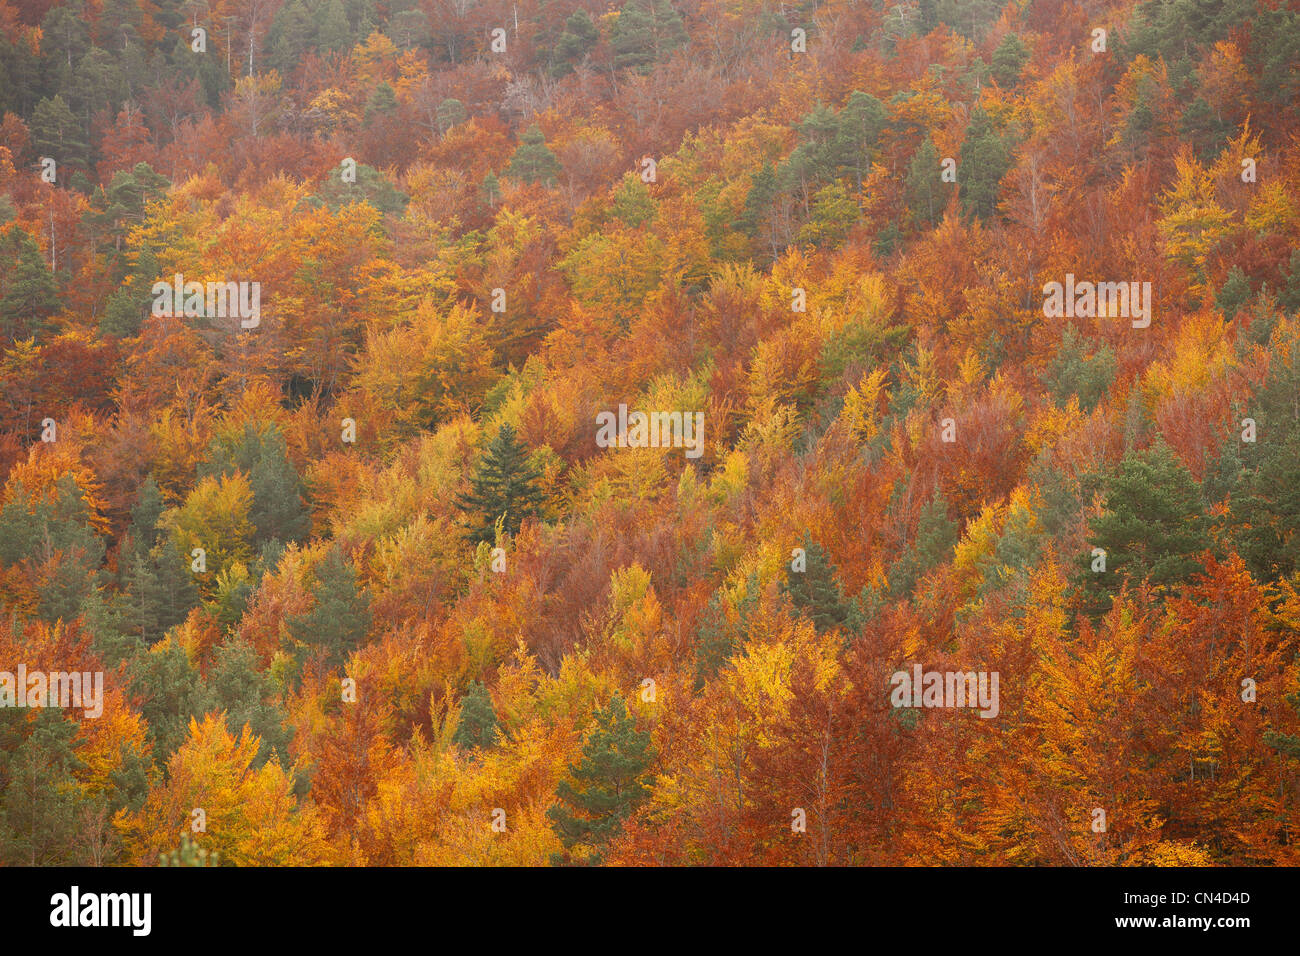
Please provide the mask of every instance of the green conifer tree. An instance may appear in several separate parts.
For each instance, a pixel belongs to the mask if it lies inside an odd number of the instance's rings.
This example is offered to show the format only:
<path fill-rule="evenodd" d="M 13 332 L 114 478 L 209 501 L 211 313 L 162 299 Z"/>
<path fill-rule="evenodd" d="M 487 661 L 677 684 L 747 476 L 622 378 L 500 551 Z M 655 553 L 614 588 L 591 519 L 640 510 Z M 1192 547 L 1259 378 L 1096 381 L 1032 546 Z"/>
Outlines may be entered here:
<path fill-rule="evenodd" d="M 555 155 L 546 144 L 544 136 L 539 126 L 533 124 L 522 134 L 520 143 L 511 158 L 507 172 L 513 178 L 529 183 L 540 183 L 548 185 L 554 182 L 560 170 L 560 165 Z"/>
<path fill-rule="evenodd" d="M 1010 89 L 1018 83 L 1021 70 L 1030 57 L 1029 52 L 1018 35 L 1014 33 L 1007 33 L 992 55 L 992 73 L 999 85 L 1005 89 Z"/>
<path fill-rule="evenodd" d="M 15 228 L 0 238 L 0 261 L 7 263 L 0 273 L 0 332 L 6 345 L 21 338 L 40 336 L 48 328 L 48 320 L 61 306 L 55 280 L 36 243 L 24 230 Z"/>
<path fill-rule="evenodd" d="M 484 200 L 489 206 L 494 207 L 500 201 L 502 193 L 499 181 L 497 177 L 493 172 L 489 171 L 485 176 L 481 188 L 481 194 Z"/>
<path fill-rule="evenodd" d="M 90 523 L 90 513 L 81 490 L 69 472 L 57 480 L 53 500 L 30 496 L 21 485 L 17 486 L 11 500 L 0 511 L 0 565 L 43 561 L 58 554 L 53 573 L 38 586 L 38 614 L 46 621 L 71 620 L 79 614 L 86 600 L 98 587 L 101 566 L 106 550 L 104 542 Z"/>
<path fill-rule="evenodd" d="M 581 760 L 570 768 L 569 779 L 561 780 L 556 790 L 558 801 L 548 810 L 547 815 L 566 852 L 556 863 L 571 861 L 599 864 L 604 847 L 622 830 L 624 822 L 649 793 L 643 777 L 655 757 L 649 731 L 639 731 L 620 694 L 616 693 L 606 708 L 597 711 L 594 724 L 584 741 Z"/>
<path fill-rule="evenodd" d="M 74 849 L 83 792 L 74 774 L 83 766 L 72 747 L 78 724 L 66 719 L 61 710 L 40 708 L 34 711 L 28 735 L 9 752 L 0 751 L 0 863 L 16 866 L 70 865 L 77 862 Z M 6 721 L 17 723 L 19 717 L 5 717 Z"/>
<path fill-rule="evenodd" d="M 1249 414 L 1255 421 L 1256 440 L 1252 445 L 1241 441 L 1240 417 L 1234 422 L 1227 439 L 1239 461 L 1237 483 L 1230 498 L 1230 515 L 1237 549 L 1259 581 L 1271 581 L 1289 577 L 1300 569 L 1300 408 L 1295 397 L 1300 394 L 1300 347 L 1292 346 L 1288 353 L 1271 355 L 1269 376 L 1250 403 Z"/>
<path fill-rule="evenodd" d="M 314 203 L 325 205 L 335 212 L 347 205 L 362 202 L 368 203 L 381 213 L 399 215 L 404 211 L 410 199 L 381 172 L 366 164 L 358 164 L 356 168 L 356 182 L 344 182 L 342 166 L 335 166 L 312 199 Z"/>
<path fill-rule="evenodd" d="M 315 605 L 311 612 L 291 618 L 288 623 L 291 636 L 306 647 L 320 650 L 326 667 L 338 666 L 363 641 L 371 621 L 368 595 L 358 589 L 356 572 L 337 545 L 332 547 L 316 569 L 317 582 L 313 590 Z"/>
<path fill-rule="evenodd" d="M 835 568 L 822 547 L 805 531 L 799 546 L 803 549 L 805 570 L 797 571 L 788 563 L 783 589 L 790 598 L 796 610 L 809 618 L 817 629 L 824 632 L 845 625 L 849 612 L 835 575 Z"/>
<path fill-rule="evenodd" d="M 278 426 L 270 425 L 258 430 L 252 423 L 247 423 L 241 436 L 233 440 L 215 440 L 210 449 L 208 462 L 200 467 L 200 475 L 229 476 L 238 470 L 246 473 L 254 496 L 250 516 L 259 541 L 277 540 L 283 543 L 302 542 L 310 529 L 310 515 L 302 499 L 303 487 L 300 477 L 288 457 L 286 442 Z"/>
<path fill-rule="evenodd" d="M 843 172 L 852 173 L 855 184 L 860 183 L 870 169 L 870 155 L 888 121 L 888 111 L 884 104 L 875 96 L 859 91 L 853 91 L 837 119 L 839 128 L 835 139 L 835 152 Z"/>
<path fill-rule="evenodd" d="M 1233 319 L 1250 298 L 1252 291 L 1250 281 L 1239 266 L 1233 266 L 1230 270 L 1216 297 L 1216 306 L 1227 319 Z"/>
<path fill-rule="evenodd" d="M 945 207 L 950 186 L 942 182 L 938 155 L 932 139 L 927 137 L 917 150 L 910 164 L 905 186 L 908 205 L 914 219 L 918 224 L 926 227 L 934 225 Z"/>
<path fill-rule="evenodd" d="M 1101 614 L 1110 608 L 1110 598 L 1125 582 L 1133 586 L 1145 580 L 1162 589 L 1184 581 L 1200 567 L 1196 556 L 1210 546 L 1199 488 L 1187 469 L 1163 442 L 1145 451 L 1128 453 L 1105 483 L 1105 511 L 1091 520 L 1090 551 L 1082 556 L 1079 577 L 1084 607 L 1091 614 Z M 1092 571 L 1095 559 L 1091 547 L 1105 550 L 1105 571 Z"/>
<path fill-rule="evenodd" d="M 458 724 L 452 739 L 456 745 L 468 748 L 488 749 L 497 742 L 497 720 L 490 696 L 484 684 L 479 681 L 473 681 L 470 686 L 462 702 Z"/>
<path fill-rule="evenodd" d="M 668 0 L 633 0 L 622 7 L 612 29 L 610 42 L 614 52 L 614 64 L 617 69 L 631 69 L 643 74 L 648 74 L 656 61 L 687 41 L 687 35 L 680 15 Z"/>
<path fill-rule="evenodd" d="M 888 574 L 891 595 L 897 597 L 910 594 L 919 578 L 925 573 L 951 557 L 953 548 L 958 540 L 958 525 L 949 519 L 946 504 L 940 492 L 936 491 L 934 497 L 922 508 L 918 523 L 917 537 L 912 547 L 906 550 L 891 568 Z"/>
<path fill-rule="evenodd" d="M 44 98 L 37 104 L 32 116 L 30 130 L 32 148 L 39 157 L 53 158 L 60 169 L 77 167 L 84 168 L 87 154 L 86 136 L 82 123 L 72 111 L 61 94 Z M 62 182 L 64 174 L 59 171 L 59 178 Z"/>
<path fill-rule="evenodd" d="M 1288 262 L 1287 277 L 1283 289 L 1278 298 L 1278 303 L 1289 313 L 1294 314 L 1300 311 L 1300 248 L 1292 251 Z"/>
<path fill-rule="evenodd" d="M 506 534 L 515 535 L 526 517 L 541 517 L 544 496 L 537 484 L 541 475 L 528 459 L 526 450 L 509 424 L 503 424 L 481 459 L 476 473 L 470 480 L 471 490 L 457 498 L 456 505 L 472 519 L 468 534 L 471 543 L 494 542 L 496 525 L 499 519 Z"/>
<path fill-rule="evenodd" d="M 735 228 L 754 238 L 758 236 L 760 227 L 778 190 L 777 174 L 771 162 L 766 162 L 755 172 L 741 213 L 735 222 Z"/>
<path fill-rule="evenodd" d="M 566 19 L 563 31 L 558 39 L 554 50 L 551 71 L 553 76 L 560 77 L 573 71 L 575 64 L 579 63 L 594 50 L 599 40 L 598 29 L 587 12 L 580 8 Z"/>
<path fill-rule="evenodd" d="M 959 170 L 960 196 L 965 214 L 986 219 L 996 214 L 1001 180 L 1010 168 L 1007 149 L 986 111 L 978 105 L 972 112 L 965 139 L 962 146 Z"/>
<path fill-rule="evenodd" d="M 368 126 L 379 116 L 394 113 L 398 107 L 396 96 L 392 86 L 386 82 L 380 82 L 367 100 L 364 112 L 364 124 Z"/>
<path fill-rule="evenodd" d="M 216 649 L 211 669 L 202 683 L 200 713 L 225 712 L 227 729 L 237 738 L 246 724 L 260 740 L 258 753 L 251 765 L 253 769 L 259 768 L 274 755 L 285 770 L 293 763 L 288 748 L 293 736 L 293 728 L 285 726 L 286 714 L 276 701 L 274 682 L 260 667 L 256 651 L 247 642 L 232 638 Z"/>
<path fill-rule="evenodd" d="M 344 52 L 352 46 L 352 33 L 342 0 L 328 0 L 323 9 L 323 13 L 317 13 L 321 17 L 317 33 L 317 43 L 323 51 Z"/>
<path fill-rule="evenodd" d="M 127 680 L 132 697 L 140 702 L 139 710 L 146 723 L 156 766 L 165 766 L 167 759 L 188 737 L 188 723 L 192 716 L 201 715 L 206 696 L 197 667 L 189 659 L 185 648 L 175 641 L 153 651 L 143 649 L 127 662 Z"/>
<path fill-rule="evenodd" d="M 1059 405 L 1064 407 L 1071 396 L 1077 396 L 1080 408 L 1089 413 L 1107 392 L 1113 382 L 1117 369 L 1116 360 L 1108 345 L 1102 343 L 1091 356 L 1087 354 L 1087 340 L 1072 326 L 1067 326 L 1059 349 L 1044 374 L 1044 380 Z"/>
<path fill-rule="evenodd" d="M 440 134 L 444 134 L 458 124 L 463 122 L 469 117 L 464 105 L 459 99 L 451 98 L 445 98 L 439 104 L 436 110 L 436 120 Z"/>

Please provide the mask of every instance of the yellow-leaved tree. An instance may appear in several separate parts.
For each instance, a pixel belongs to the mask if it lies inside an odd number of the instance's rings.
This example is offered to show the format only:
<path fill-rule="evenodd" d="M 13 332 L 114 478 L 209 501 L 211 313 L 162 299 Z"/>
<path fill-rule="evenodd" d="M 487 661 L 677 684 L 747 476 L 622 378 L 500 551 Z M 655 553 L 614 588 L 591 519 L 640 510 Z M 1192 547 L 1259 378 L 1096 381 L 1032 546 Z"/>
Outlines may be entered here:
<path fill-rule="evenodd" d="M 227 729 L 224 712 L 189 722 L 189 737 L 169 759 L 167 781 L 152 786 L 142 807 L 134 813 L 120 810 L 114 822 L 122 836 L 129 860 L 137 864 L 149 864 L 178 847 L 183 833 L 205 850 L 218 852 L 223 864 L 256 866 L 315 865 L 331 862 L 317 809 L 311 804 L 300 805 L 294 794 L 294 767 L 286 772 L 273 758 L 256 767 L 260 739 L 245 725 L 237 740 Z"/>

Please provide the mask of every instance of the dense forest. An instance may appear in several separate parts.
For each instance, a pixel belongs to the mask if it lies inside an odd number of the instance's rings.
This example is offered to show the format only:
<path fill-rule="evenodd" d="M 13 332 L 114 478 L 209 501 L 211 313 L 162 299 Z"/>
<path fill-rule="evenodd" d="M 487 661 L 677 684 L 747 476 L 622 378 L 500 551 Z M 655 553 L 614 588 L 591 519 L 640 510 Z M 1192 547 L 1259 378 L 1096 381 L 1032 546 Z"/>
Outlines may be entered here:
<path fill-rule="evenodd" d="M 99 714 L 0 687 L 0 863 L 11 865 L 681 865 L 685 864 L 1274 865 L 1300 862 L 1300 2 L 1275 0 L 0 0 L 0 672 L 103 673 Z M 993 708 L 900 704 L 896 678 L 915 671 L 995 676 Z"/>

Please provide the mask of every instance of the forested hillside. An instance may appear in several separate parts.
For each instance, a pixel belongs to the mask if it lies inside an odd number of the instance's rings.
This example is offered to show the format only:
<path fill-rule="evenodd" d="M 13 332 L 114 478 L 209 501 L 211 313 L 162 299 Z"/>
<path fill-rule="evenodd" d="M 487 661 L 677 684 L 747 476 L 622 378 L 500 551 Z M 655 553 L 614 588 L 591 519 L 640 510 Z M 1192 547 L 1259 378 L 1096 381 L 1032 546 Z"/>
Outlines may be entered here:
<path fill-rule="evenodd" d="M 1292 0 L 805 0 L 0 0 L 0 671 L 103 673 L 102 709 L 41 705 L 20 683 L 0 681 L 0 864 L 293 865 L 834 864 L 1300 864 L 1300 4 Z M 897 688 L 929 672 L 993 677 L 983 709 Z"/>

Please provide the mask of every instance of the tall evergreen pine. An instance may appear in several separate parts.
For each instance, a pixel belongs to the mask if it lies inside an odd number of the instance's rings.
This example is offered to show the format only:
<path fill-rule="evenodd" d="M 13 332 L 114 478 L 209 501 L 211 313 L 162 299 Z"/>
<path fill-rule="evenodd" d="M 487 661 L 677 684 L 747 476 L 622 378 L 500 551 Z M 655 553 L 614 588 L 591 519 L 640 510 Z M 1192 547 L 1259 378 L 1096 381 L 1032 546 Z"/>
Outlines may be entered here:
<path fill-rule="evenodd" d="M 596 711 L 594 726 L 584 741 L 581 760 L 570 768 L 570 779 L 561 780 L 555 791 L 559 801 L 546 812 L 569 858 L 599 864 L 605 846 L 622 830 L 624 822 L 650 792 L 642 779 L 655 756 L 649 731 L 638 731 L 621 695 L 616 692 L 607 708 Z M 567 862 L 564 857 L 552 858 L 553 863 Z"/>
<path fill-rule="evenodd" d="M 924 505 L 920 513 L 915 541 L 889 569 L 888 578 L 891 596 L 898 597 L 910 594 L 919 579 L 927 572 L 951 557 L 953 548 L 958 542 L 958 525 L 948 517 L 946 501 L 937 490 L 931 501 Z"/>
<path fill-rule="evenodd" d="M 1259 581 L 1274 581 L 1292 576 L 1300 566 L 1300 404 L 1295 400 L 1300 391 L 1300 346 L 1293 346 L 1288 354 L 1272 354 L 1268 379 L 1251 401 L 1251 415 L 1256 421 L 1258 440 L 1252 444 L 1240 442 L 1240 432 L 1234 428 L 1228 440 L 1240 460 L 1229 506 L 1236 548 Z"/>
<path fill-rule="evenodd" d="M 0 271 L 0 346 L 7 346 L 12 341 L 29 336 L 39 336 L 46 329 L 47 321 L 61 306 L 54 278 L 41 254 L 36 242 L 22 229 L 13 229 L 0 242 L 0 258 L 6 262 L 5 268 Z"/>
<path fill-rule="evenodd" d="M 1091 520 L 1090 551 L 1082 556 L 1079 577 L 1086 609 L 1093 614 L 1104 613 L 1110 607 L 1110 597 L 1124 582 L 1135 585 L 1145 580 L 1160 588 L 1184 581 L 1200 567 L 1196 555 L 1210 546 L 1199 489 L 1193 476 L 1163 443 L 1146 451 L 1128 454 L 1106 484 L 1104 513 Z M 1093 571 L 1093 546 L 1105 550 L 1105 571 Z"/>
<path fill-rule="evenodd" d="M 479 681 L 472 682 L 462 703 L 458 724 L 452 739 L 456 745 L 467 748 L 488 749 L 497 742 L 497 721 L 490 696 L 484 684 Z"/>
<path fill-rule="evenodd" d="M 965 213 L 984 219 L 993 216 L 997 212 L 1000 184 L 1010 167 L 1008 151 L 986 111 L 980 106 L 973 110 L 962 147 L 958 177 L 960 184 L 960 197 Z"/>
<path fill-rule="evenodd" d="M 369 601 L 365 592 L 358 590 L 356 573 L 339 548 L 335 545 L 316 569 L 317 584 L 313 591 L 316 603 L 312 611 L 289 619 L 289 628 L 293 637 L 304 645 L 322 649 L 326 666 L 334 666 L 342 662 L 363 640 L 371 620 Z"/>
<path fill-rule="evenodd" d="M 822 547 L 805 531 L 800 545 L 805 553 L 806 570 L 796 571 L 787 565 L 785 585 L 783 589 L 790 597 L 796 609 L 812 620 L 818 631 L 827 631 L 844 625 L 848 617 L 848 609 L 844 603 L 839 585 L 835 578 L 835 568 Z"/>
<path fill-rule="evenodd" d="M 502 519 L 504 531 L 515 535 L 526 517 L 540 516 L 544 497 L 537 484 L 541 475 L 528 460 L 526 449 L 518 439 L 512 427 L 507 424 L 502 426 L 479 463 L 477 474 L 471 478 L 471 490 L 457 499 L 456 505 L 472 518 L 468 536 L 471 543 L 494 542 L 496 522 Z"/>
<path fill-rule="evenodd" d="M 909 207 L 915 220 L 921 225 L 930 226 L 934 224 L 944 209 L 946 197 L 944 193 L 945 185 L 942 180 L 938 153 L 931 138 L 927 138 L 922 143 L 911 161 L 905 187 Z"/>
<path fill-rule="evenodd" d="M 558 159 L 546 144 L 544 135 L 539 126 L 533 124 L 521 136 L 520 144 L 512 156 L 508 169 L 509 176 L 524 182 L 533 183 L 539 182 L 545 185 L 554 182 L 561 169 Z"/>

